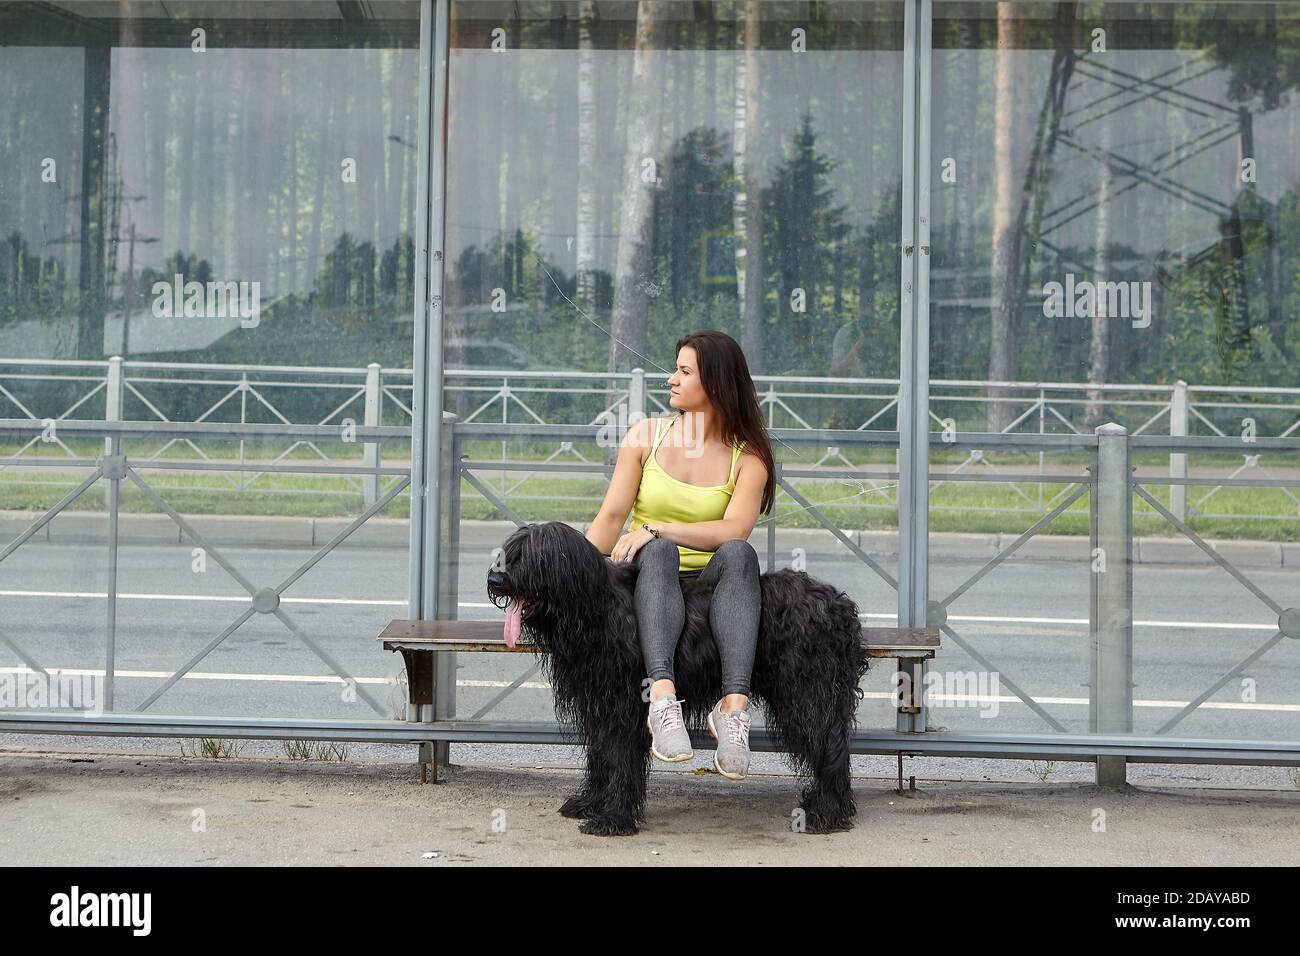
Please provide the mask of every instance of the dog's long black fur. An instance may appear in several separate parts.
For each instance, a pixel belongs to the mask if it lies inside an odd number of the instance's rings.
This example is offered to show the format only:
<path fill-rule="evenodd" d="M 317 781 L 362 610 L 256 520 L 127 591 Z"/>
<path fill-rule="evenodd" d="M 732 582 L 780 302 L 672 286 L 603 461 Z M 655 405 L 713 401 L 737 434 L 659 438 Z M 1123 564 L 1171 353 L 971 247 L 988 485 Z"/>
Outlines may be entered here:
<path fill-rule="evenodd" d="M 579 830 L 592 835 L 632 834 L 643 821 L 651 758 L 647 701 L 642 694 L 645 674 L 632 595 L 638 569 L 634 562 L 612 562 L 578 531 L 559 521 L 522 526 L 505 541 L 501 557 L 488 575 L 488 595 L 498 607 L 521 601 L 524 640 L 532 640 L 543 652 L 543 669 L 552 684 L 557 718 L 573 730 L 586 751 L 586 780 L 558 811 L 566 816 L 585 819 Z M 799 571 L 784 569 L 761 575 L 761 634 L 751 678 L 751 702 L 762 706 L 768 729 L 799 775 L 812 778 L 799 796 L 805 832 L 822 833 L 851 828 L 856 807 L 850 784 L 849 739 L 867 665 L 856 604 L 842 592 Z M 682 584 L 687 618 L 676 652 L 674 678 L 688 728 L 704 734 L 706 715 L 721 696 L 721 667 L 707 617 L 711 587 L 689 580 Z"/>

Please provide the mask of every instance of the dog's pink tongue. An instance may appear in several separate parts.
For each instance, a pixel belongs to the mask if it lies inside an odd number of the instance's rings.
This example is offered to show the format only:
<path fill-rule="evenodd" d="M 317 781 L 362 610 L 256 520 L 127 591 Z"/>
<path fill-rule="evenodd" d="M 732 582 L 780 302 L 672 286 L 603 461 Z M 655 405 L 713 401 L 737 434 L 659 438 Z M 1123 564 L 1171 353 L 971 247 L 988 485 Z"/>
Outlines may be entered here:
<path fill-rule="evenodd" d="M 516 646 L 521 632 L 521 621 L 522 609 L 519 600 L 512 600 L 507 606 L 503 637 L 508 646 L 512 648 Z"/>

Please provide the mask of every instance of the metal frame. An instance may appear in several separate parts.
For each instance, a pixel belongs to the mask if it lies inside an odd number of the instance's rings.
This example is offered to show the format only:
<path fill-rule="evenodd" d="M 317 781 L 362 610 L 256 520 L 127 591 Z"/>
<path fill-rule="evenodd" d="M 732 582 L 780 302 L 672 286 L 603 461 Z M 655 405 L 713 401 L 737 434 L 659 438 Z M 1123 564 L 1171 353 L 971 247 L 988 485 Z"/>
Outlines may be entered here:
<path fill-rule="evenodd" d="M 263 719 L 177 716 L 160 718 L 115 714 L 92 720 L 69 715 L 36 715 L 27 713 L 4 723 L 9 732 L 98 736 L 224 737 L 244 739 L 300 739 L 388 743 L 465 742 L 575 745 L 575 740 L 554 723 L 465 721 L 439 721 L 415 725 L 400 721 L 335 721 L 304 719 Z M 851 753 L 911 756 L 946 756 L 1068 760 L 1092 763 L 1099 755 L 1136 762 L 1287 766 L 1297 763 L 1296 751 L 1286 743 L 1253 740 L 1201 738 L 1172 739 L 1122 735 L 995 735 L 934 732 L 919 735 L 885 732 L 854 731 L 850 739 Z M 750 736 L 751 749 L 769 751 L 774 747 L 764 727 L 755 727 Z"/>
<path fill-rule="evenodd" d="M 443 444 L 444 259 L 450 10 L 450 0 L 421 0 L 420 86 L 418 155 L 426 159 L 419 164 L 417 242 L 417 285 L 413 371 L 412 436 L 412 484 L 410 552 L 410 602 L 412 618 L 456 617 L 455 599 L 449 604 L 444 600 L 446 549 L 443 538 L 444 500 L 450 497 Z M 454 713 L 456 655 L 436 655 L 433 664 L 434 704 L 409 709 L 408 721 L 444 719 Z M 437 740 L 432 745 L 435 766 L 449 761 L 448 741 Z M 459 522 L 459 514 L 446 516 Z"/>
<path fill-rule="evenodd" d="M 930 160 L 929 153 L 931 0 L 907 0 L 905 15 L 903 111 L 902 122 L 903 157 L 901 263 L 901 310 L 899 426 L 899 487 L 898 500 L 899 548 L 898 626 L 913 628 L 927 627 L 928 582 L 929 362 L 929 205 Z M 928 721 L 928 709 L 923 700 L 919 707 L 896 711 L 897 730 L 903 732 L 925 731 Z M 924 686 L 926 661 L 899 661 L 898 670 L 906 673 L 911 688 Z"/>
<path fill-rule="evenodd" d="M 430 204 L 429 155 L 433 124 L 431 91 L 433 20 L 432 0 L 421 0 L 421 5 L 417 155 L 426 161 L 417 162 L 417 224 L 415 264 L 416 293 L 414 299 L 411 423 L 411 488 L 410 516 L 411 528 L 408 564 L 409 615 L 416 620 L 424 615 L 423 601 L 424 515 L 427 495 L 426 464 L 427 435 L 425 422 L 429 396 L 427 390 L 430 311 L 428 307 L 429 283 L 429 232 L 433 214 Z"/>

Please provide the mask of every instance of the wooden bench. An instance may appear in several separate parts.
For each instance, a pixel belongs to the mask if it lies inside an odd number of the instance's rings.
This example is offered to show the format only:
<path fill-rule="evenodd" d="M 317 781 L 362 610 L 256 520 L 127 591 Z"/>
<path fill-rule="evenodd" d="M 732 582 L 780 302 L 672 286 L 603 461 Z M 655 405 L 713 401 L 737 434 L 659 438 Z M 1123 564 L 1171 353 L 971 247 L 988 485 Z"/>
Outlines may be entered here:
<path fill-rule="evenodd" d="M 385 650 L 400 652 L 405 663 L 408 682 L 408 705 L 419 715 L 421 706 L 434 704 L 434 654 L 454 652 L 538 653 L 539 649 L 532 642 L 522 639 L 512 648 L 505 643 L 501 621 L 418 620 L 392 620 L 377 637 Z M 934 628 L 893 628 L 863 627 L 863 644 L 869 658 L 890 658 L 916 665 L 933 658 L 940 645 L 940 631 Z M 437 747 L 422 743 L 420 750 L 420 783 L 426 783 L 430 768 L 433 783 L 438 783 Z M 920 713 L 920 680 L 904 683 L 905 697 L 899 712 Z"/>

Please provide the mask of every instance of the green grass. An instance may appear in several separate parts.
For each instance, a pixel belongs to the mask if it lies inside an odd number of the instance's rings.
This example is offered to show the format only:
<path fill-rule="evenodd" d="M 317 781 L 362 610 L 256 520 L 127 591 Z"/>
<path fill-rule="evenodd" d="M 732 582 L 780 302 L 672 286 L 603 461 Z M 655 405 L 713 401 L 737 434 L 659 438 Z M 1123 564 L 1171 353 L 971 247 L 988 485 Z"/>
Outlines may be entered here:
<path fill-rule="evenodd" d="M 199 738 L 188 741 L 181 739 L 178 743 L 181 755 L 185 757 L 196 757 L 214 759 L 224 759 L 238 756 L 243 745 L 239 740 L 216 738 Z"/>
<path fill-rule="evenodd" d="M 229 515 L 323 517 L 355 516 L 365 509 L 359 489 L 338 476 L 266 474 L 241 491 L 218 473 L 190 474 L 140 469 L 141 478 L 181 515 Z M 44 473 L 19 475 L 0 473 L 0 507 L 6 510 L 43 511 L 53 506 L 85 477 L 87 473 Z M 120 511 L 127 513 L 160 513 L 155 504 L 130 481 L 122 481 L 119 499 Z M 102 481 L 91 487 L 69 508 L 75 511 L 103 511 L 105 494 Z M 409 500 L 404 492 L 391 501 L 381 513 L 389 517 L 409 517 Z M 385 475 L 381 484 L 381 495 L 399 478 Z"/>
<path fill-rule="evenodd" d="M 193 473 L 138 468 L 140 476 L 182 515 L 351 517 L 365 508 L 358 486 L 341 476 L 292 474 L 247 475 L 241 491 L 219 472 Z M 931 488 L 931 531 L 1021 533 L 1040 518 L 1043 506 L 1065 490 L 1066 484 L 1028 481 L 1008 483 L 936 481 Z M 1208 537 L 1300 541 L 1300 507 L 1280 488 L 1228 487 L 1215 492 L 1199 510 L 1211 510 L 1214 516 L 1193 516 L 1189 526 Z M 526 477 L 526 473 L 494 471 L 488 466 L 476 470 L 477 477 L 494 490 L 511 489 L 506 502 L 527 520 L 588 522 L 595 515 L 608 484 L 604 478 Z M 886 493 L 860 493 L 871 484 L 832 479 L 796 479 L 792 484 L 842 529 L 896 529 L 893 481 L 880 481 Z M 24 471 L 0 470 L 0 509 L 43 512 L 55 504 L 86 475 L 85 470 L 31 469 Z M 1085 495 L 1044 529 L 1047 533 L 1087 535 L 1090 499 Z M 821 522 L 779 490 L 774 514 L 779 528 L 818 528 Z M 1178 532 L 1139 498 L 1134 499 L 1134 526 L 1138 535 L 1174 535 Z M 465 481 L 461 489 L 461 516 L 466 519 L 500 519 L 505 517 Z M 120 508 L 126 513 L 158 513 L 154 504 L 129 480 L 121 484 Z M 1084 474 L 1086 455 L 1061 456 L 1047 460 L 1044 471 L 1056 475 Z M 879 450 L 850 456 L 860 466 L 881 472 L 893 467 L 893 451 Z M 104 510 L 102 481 L 70 507 L 78 512 Z M 474 444 L 462 450 L 465 457 L 483 462 L 500 455 L 500 442 Z M 409 495 L 404 490 L 379 513 L 385 517 L 409 517 Z M 999 455 L 995 466 L 1038 466 L 1037 455 Z M 1188 499 L 1195 511 L 1212 487 L 1188 486 Z M 1144 487 L 1167 507 L 1170 487 L 1152 483 Z M 589 462 L 601 462 L 600 449 L 583 450 Z M 1224 465 L 1240 464 L 1240 456 L 1217 456 Z M 1167 456 L 1153 456 L 1144 465 L 1167 465 Z M 950 465 L 962 461 L 964 456 L 935 456 Z M 399 478 L 383 476 L 381 494 Z M 511 456 L 516 461 L 527 451 L 511 445 Z M 972 463 L 967 472 L 993 471 Z M 577 457 L 559 456 L 556 460 L 578 462 Z M 805 463 L 810 466 L 819 456 L 808 454 Z M 1208 459 L 1197 456 L 1196 465 L 1210 464 Z"/>
<path fill-rule="evenodd" d="M 347 753 L 347 745 L 342 743 L 296 739 L 287 739 L 281 741 L 283 749 L 287 757 L 291 760 L 346 761 Z"/>

